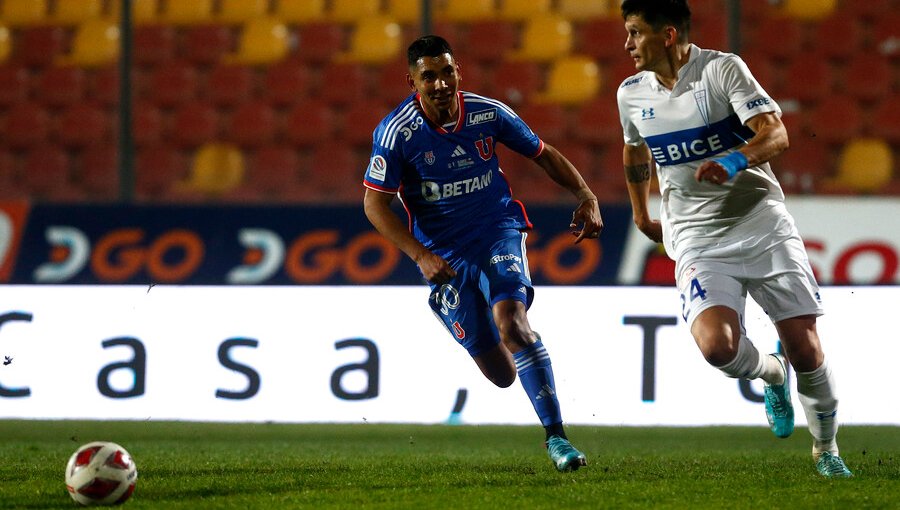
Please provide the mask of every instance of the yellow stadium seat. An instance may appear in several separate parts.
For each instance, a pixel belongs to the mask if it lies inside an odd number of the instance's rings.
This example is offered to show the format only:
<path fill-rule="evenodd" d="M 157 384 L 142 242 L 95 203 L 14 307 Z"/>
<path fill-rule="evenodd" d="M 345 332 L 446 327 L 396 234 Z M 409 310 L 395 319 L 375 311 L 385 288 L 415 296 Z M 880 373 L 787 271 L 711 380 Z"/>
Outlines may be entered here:
<path fill-rule="evenodd" d="M 346 53 L 338 55 L 337 60 L 342 61 L 350 61 L 368 64 L 377 64 L 396 59 L 400 55 L 401 45 L 401 27 L 397 22 L 390 18 L 379 16 L 365 19 L 356 24 L 351 35 L 350 50 Z"/>
<path fill-rule="evenodd" d="M 72 43 L 71 53 L 59 57 L 57 63 L 63 65 L 72 65 L 82 67 L 101 67 L 115 62 L 118 58 L 120 46 L 119 41 L 119 27 L 113 22 L 99 18 L 86 21 L 77 27 Z"/>
<path fill-rule="evenodd" d="M 496 8 L 494 0 L 445 0 L 444 5 L 438 7 L 436 17 L 439 21 L 443 21 L 469 23 L 477 21 L 495 19 L 496 17 Z"/>
<path fill-rule="evenodd" d="M 531 18 L 525 22 L 519 47 L 510 54 L 510 58 L 514 60 L 529 60 L 539 62 L 548 62 L 565 55 L 569 53 L 573 44 L 573 36 L 571 23 L 566 19 L 556 15 L 545 15 Z"/>
<path fill-rule="evenodd" d="M 48 8 L 48 4 L 47 0 L 4 0 L 0 5 L 0 22 L 9 27 L 27 26 L 47 23 Z"/>
<path fill-rule="evenodd" d="M 617 4 L 612 8 L 607 0 L 558 0 L 556 12 L 572 22 L 581 22 L 596 18 L 613 17 L 619 15 Z"/>
<path fill-rule="evenodd" d="M 784 15 L 804 20 L 818 20 L 829 16 L 835 11 L 837 0 L 782 0 L 778 5 L 777 12 Z"/>
<path fill-rule="evenodd" d="M 304 24 L 326 20 L 325 11 L 325 0 L 276 0 L 273 16 L 287 24 Z"/>
<path fill-rule="evenodd" d="M 162 22 L 175 25 L 189 25 L 208 24 L 213 21 L 213 0 L 164 0 L 161 18 Z"/>
<path fill-rule="evenodd" d="M 146 25 L 156 23 L 158 19 L 159 4 L 159 0 L 131 0 L 131 14 L 132 20 L 135 25 Z M 110 3 L 110 17 L 117 22 L 120 18 L 121 4 L 121 0 L 115 0 Z"/>
<path fill-rule="evenodd" d="M 422 0 L 386 0 L 386 14 L 402 24 L 415 24 L 421 22 L 422 12 Z"/>
<path fill-rule="evenodd" d="M 551 12 L 551 0 L 499 0 L 500 6 L 498 16 L 502 19 L 510 21 L 523 21 L 534 16 L 547 14 Z"/>
<path fill-rule="evenodd" d="M 103 7 L 103 0 L 56 0 L 55 7 L 51 13 L 50 22 L 57 25 L 74 26 L 82 23 L 90 19 L 98 18 L 102 15 Z"/>
<path fill-rule="evenodd" d="M 590 57 L 578 55 L 571 55 L 556 60 L 552 63 L 549 73 L 546 89 L 537 95 L 536 99 L 540 102 L 549 102 L 567 105 L 579 104 L 594 98 L 600 90 L 601 76 L 598 65 Z"/>
<path fill-rule="evenodd" d="M 328 16 L 331 21 L 339 23 L 353 23 L 371 16 L 378 15 L 380 8 L 380 0 L 332 0 Z"/>
<path fill-rule="evenodd" d="M 7 61 L 11 52 L 12 47 L 11 42 L 9 29 L 4 26 L 0 25 L 0 63 Z"/>
<path fill-rule="evenodd" d="M 243 179 L 245 170 L 244 156 L 238 148 L 230 144 L 212 142 L 201 146 L 194 156 L 189 176 L 186 181 L 178 182 L 177 188 L 181 191 L 191 191 L 211 195 L 219 195 L 234 189 L 240 185 Z"/>
<path fill-rule="evenodd" d="M 237 52 L 224 56 L 224 62 L 228 64 L 259 65 L 274 63 L 284 59 L 288 54 L 290 50 L 289 33 L 286 25 L 276 18 L 259 18 L 248 22 L 242 26 Z"/>
<path fill-rule="evenodd" d="M 875 192 L 889 183 L 892 177 L 894 163 L 890 145 L 884 140 L 876 138 L 862 138 L 850 140 L 842 149 L 838 159 L 838 168 L 837 175 L 832 184 L 847 187 L 854 191 L 865 193 Z"/>
<path fill-rule="evenodd" d="M 219 9 L 216 15 L 216 22 L 224 24 L 240 24 L 266 15 L 268 8 L 268 0 L 220 0 Z"/>

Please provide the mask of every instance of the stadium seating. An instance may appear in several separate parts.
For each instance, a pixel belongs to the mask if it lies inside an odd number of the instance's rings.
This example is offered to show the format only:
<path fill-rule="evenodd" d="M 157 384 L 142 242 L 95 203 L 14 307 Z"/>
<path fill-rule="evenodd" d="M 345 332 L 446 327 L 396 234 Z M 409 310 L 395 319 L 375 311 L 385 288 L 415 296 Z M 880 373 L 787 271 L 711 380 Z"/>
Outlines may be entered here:
<path fill-rule="evenodd" d="M 595 97 L 600 90 L 601 78 L 598 66 L 591 58 L 581 55 L 570 55 L 558 59 L 552 62 L 547 81 L 547 85 L 543 92 L 537 95 L 534 99 L 540 102 L 551 102 L 569 105 L 577 105 Z"/>
<path fill-rule="evenodd" d="M 181 29 L 183 46 L 181 54 L 187 61 L 200 66 L 212 65 L 222 60 L 224 55 L 230 52 L 234 45 L 234 39 L 232 31 L 226 26 L 221 25 L 204 24 Z"/>
<path fill-rule="evenodd" d="M 48 197 L 61 196 L 65 194 L 65 190 L 74 188 L 70 182 L 70 159 L 66 151 L 57 147 L 42 147 L 32 149 L 26 154 L 21 175 L 23 185 L 29 192 L 41 197 Z"/>
<path fill-rule="evenodd" d="M 345 34 L 341 27 L 333 24 L 319 23 L 313 23 L 300 28 L 298 40 L 297 56 L 302 63 L 318 66 L 330 61 L 344 48 Z"/>
<path fill-rule="evenodd" d="M 0 19 L 6 26 L 13 27 L 32 26 L 47 23 L 48 9 L 48 0 L 4 0 L 0 5 Z"/>
<path fill-rule="evenodd" d="M 498 64 L 514 49 L 517 43 L 518 32 L 515 23 L 499 20 L 485 20 L 472 23 L 469 27 L 467 36 L 465 38 L 463 46 L 469 49 L 466 56 L 467 59 L 479 63 Z M 451 45 L 455 45 L 455 41 L 450 41 Z"/>
<path fill-rule="evenodd" d="M 195 98 L 198 87 L 198 72 L 194 66 L 184 61 L 175 60 L 153 70 L 147 78 L 148 84 L 144 92 L 147 99 L 164 108 L 170 108 Z"/>
<path fill-rule="evenodd" d="M 325 0 L 274 0 L 274 6 L 273 16 L 285 23 L 291 25 L 298 25 L 326 21 L 325 8 L 326 4 Z"/>
<path fill-rule="evenodd" d="M 312 100 L 308 98 L 295 104 L 287 114 L 284 127 L 284 135 L 288 142 L 300 148 L 309 148 L 330 141 L 335 128 L 335 113 L 325 103 Z"/>
<path fill-rule="evenodd" d="M 171 121 L 170 140 L 178 146 L 184 149 L 193 149 L 208 142 L 216 140 L 220 134 L 221 122 L 220 114 L 211 103 L 202 100 L 187 102 L 174 112 Z"/>
<path fill-rule="evenodd" d="M 7 27 L 0 25 L 0 63 L 6 62 L 12 52 L 12 41 L 10 35 L 9 29 Z"/>
<path fill-rule="evenodd" d="M 604 63 L 622 61 L 629 58 L 624 48 L 626 37 L 623 21 L 618 18 L 599 18 L 590 20 L 582 24 L 577 30 L 579 34 L 578 41 L 579 52 L 592 57 L 596 60 Z"/>
<path fill-rule="evenodd" d="M 280 106 L 288 105 L 299 101 L 308 95 L 311 87 L 310 83 L 312 78 L 309 68 L 295 59 L 290 59 L 268 66 L 262 79 L 263 83 L 262 89 L 265 98 L 274 104 Z"/>
<path fill-rule="evenodd" d="M 158 145 L 138 149 L 135 159 L 136 197 L 139 201 L 166 201 L 173 198 L 175 183 L 180 181 L 186 177 L 188 164 L 186 159 L 180 151 L 173 147 L 162 145 Z"/>
<path fill-rule="evenodd" d="M 268 10 L 268 0 L 219 0 L 218 9 L 215 13 L 214 19 L 216 23 L 231 25 L 236 25 L 245 23 L 257 18 L 265 16 Z"/>
<path fill-rule="evenodd" d="M 112 118 L 101 106 L 87 102 L 72 104 L 61 111 L 57 119 L 58 125 L 56 135 L 61 145 L 70 149 L 77 149 L 111 143 L 113 130 Z"/>
<path fill-rule="evenodd" d="M 772 169 L 783 189 L 787 193 L 810 194 L 821 190 L 815 189 L 822 184 L 824 179 L 833 174 L 833 157 L 830 152 L 829 145 L 814 138 L 804 137 L 791 137 L 791 147 L 785 151 L 771 162 Z"/>
<path fill-rule="evenodd" d="M 254 98 L 256 86 L 256 76 L 253 70 L 247 66 L 222 64 L 208 71 L 204 95 L 216 106 L 220 108 L 233 108 Z"/>
<path fill-rule="evenodd" d="M 376 16 L 380 11 L 380 0 L 331 0 L 330 9 L 326 11 L 328 18 L 331 22 L 342 24 L 352 24 L 364 19 Z"/>
<path fill-rule="evenodd" d="M 160 0 L 131 0 L 131 17 L 132 21 L 136 27 L 147 25 L 154 25 L 159 23 L 159 8 Z M 108 1 L 109 18 L 114 21 L 118 22 L 121 18 L 121 0 Z"/>
<path fill-rule="evenodd" d="M 825 59 L 817 59 L 813 60 L 799 55 L 786 65 L 781 77 L 781 88 L 772 91 L 780 91 L 785 99 L 793 99 L 812 104 L 823 99 L 831 94 L 834 90 L 831 66 Z M 762 81 L 764 87 L 768 86 Z"/>
<path fill-rule="evenodd" d="M 401 50 L 401 27 L 396 21 L 390 18 L 376 16 L 362 19 L 353 27 L 350 39 L 350 48 L 347 52 L 337 55 L 336 59 L 340 61 L 348 61 L 369 64 L 381 64 L 398 57 Z"/>
<path fill-rule="evenodd" d="M 435 19 L 441 21 L 446 21 L 462 23 L 471 23 L 477 21 L 488 19 L 494 19 L 496 16 L 496 9 L 494 0 L 445 0 L 443 4 L 438 6 L 435 13 Z"/>
<path fill-rule="evenodd" d="M 58 59 L 58 63 L 83 67 L 97 67 L 106 65 L 116 61 L 118 57 L 120 48 L 119 37 L 119 27 L 114 23 L 103 19 L 98 18 L 88 20 L 77 27 L 73 38 L 71 52 Z"/>
<path fill-rule="evenodd" d="M 18 44 L 14 45 L 14 57 L 16 61 L 31 67 L 41 67 L 52 64 L 58 57 L 64 53 L 67 35 L 63 27 L 50 26 L 25 27 L 19 32 L 17 40 Z"/>
<path fill-rule="evenodd" d="M 888 98 L 876 105 L 872 113 L 871 124 L 871 130 L 873 135 L 886 140 L 890 143 L 900 147 L 900 101 Z"/>
<path fill-rule="evenodd" d="M 258 65 L 270 64 L 280 61 L 287 57 L 289 50 L 289 33 L 286 25 L 274 18 L 260 18 L 247 22 L 242 28 L 237 52 L 226 55 L 222 60 L 227 63 L 237 64 Z"/>
<path fill-rule="evenodd" d="M 614 95 L 610 94 L 604 94 L 584 104 L 579 108 L 575 117 L 574 130 L 575 138 L 585 143 L 597 146 L 617 146 L 621 148 L 623 137 Z"/>
<path fill-rule="evenodd" d="M 811 36 L 815 54 L 835 62 L 843 62 L 858 54 L 862 50 L 865 36 L 860 19 L 840 13 L 820 20 L 812 27 Z M 827 43 L 838 36 L 840 37 L 841 44 Z"/>
<path fill-rule="evenodd" d="M 328 104 L 334 107 L 340 107 L 369 98 L 369 86 L 371 80 L 369 76 L 370 69 L 353 62 L 340 62 L 336 61 L 326 65 L 322 70 L 319 97 Z"/>
<path fill-rule="evenodd" d="M 508 21 L 521 22 L 536 16 L 550 14 L 553 6 L 551 0 L 498 0 L 499 4 L 497 15 L 500 19 Z"/>
<path fill-rule="evenodd" d="M 870 103 L 882 99 L 889 99 L 892 93 L 897 101 L 897 88 L 894 84 L 894 73 L 886 57 L 876 54 L 863 54 L 854 56 L 844 68 L 843 77 L 843 82 L 846 93 L 860 101 Z"/>
<path fill-rule="evenodd" d="M 762 53 L 765 57 L 779 61 L 789 60 L 794 57 L 800 55 L 804 44 L 804 36 L 803 25 L 798 21 L 792 18 L 763 17 L 757 25 L 748 25 L 748 37 L 750 41 L 749 46 Z M 777 33 L 777 37 L 772 36 Z"/>
<path fill-rule="evenodd" d="M 175 58 L 177 49 L 177 33 L 174 27 L 162 25 L 143 25 L 134 27 L 133 34 L 133 48 L 132 57 L 135 65 L 142 68 L 151 68 L 165 63 Z"/>
<path fill-rule="evenodd" d="M 556 12 L 575 23 L 580 23 L 599 18 L 612 18 L 621 24 L 617 9 L 604 0 L 557 0 Z"/>
<path fill-rule="evenodd" d="M 520 108 L 519 113 L 521 117 L 542 140 L 552 144 L 556 144 L 565 139 L 568 127 L 568 120 L 562 106 L 550 103 L 542 104 L 530 103 Z"/>
<path fill-rule="evenodd" d="M 157 106 L 150 102 L 145 100 L 141 100 L 134 103 L 132 110 L 132 137 L 134 143 L 138 148 L 157 145 L 164 139 L 164 118 L 162 112 Z"/>
<path fill-rule="evenodd" d="M 34 102 L 27 101 L 14 104 L 6 111 L 4 143 L 14 149 L 19 149 L 39 147 L 46 144 L 50 130 L 51 119 L 47 111 L 40 105 Z"/>
<path fill-rule="evenodd" d="M 14 64 L 2 64 L 0 67 L 0 109 L 5 110 L 14 104 L 25 101 L 28 97 L 30 93 L 31 80 L 29 71 L 23 66 Z"/>
<path fill-rule="evenodd" d="M 81 152 L 77 160 L 79 160 L 77 178 L 80 188 L 94 201 L 108 201 L 117 198 L 120 192 L 117 148 L 112 145 L 102 145 L 87 148 Z"/>
<path fill-rule="evenodd" d="M 77 67 L 49 67 L 44 70 L 37 82 L 36 99 L 49 107 L 59 107 L 73 104 L 83 99 L 85 95 L 87 78 L 84 70 Z"/>
<path fill-rule="evenodd" d="M 893 158 L 890 147 L 884 140 L 869 138 L 861 138 L 859 139 L 851 139 L 842 149 L 838 158 L 837 175 L 832 184 L 839 186 L 845 186 L 856 192 L 865 193 L 876 193 L 891 181 L 893 169 Z"/>
<path fill-rule="evenodd" d="M 572 24 L 567 20 L 557 15 L 545 15 L 531 18 L 526 21 L 522 32 L 520 44 L 516 50 L 509 54 L 509 58 L 516 60 L 529 60 L 545 63 L 569 53 L 573 45 Z"/>
<path fill-rule="evenodd" d="M 858 104 L 854 99 L 844 96 L 831 96 L 818 103 L 809 113 L 807 117 L 807 130 L 810 135 L 831 143 L 840 143 L 850 138 L 858 136 L 863 130 L 863 115 Z"/>
<path fill-rule="evenodd" d="M 422 4 L 421 0 L 386 0 L 384 13 L 398 22 L 407 25 L 417 24 L 421 22 L 422 10 L 421 11 Z"/>
<path fill-rule="evenodd" d="M 836 8 L 837 4 L 837 0 L 782 0 L 778 5 L 778 10 L 779 14 L 805 20 L 812 19 L 821 19 L 832 15 Z"/>
<path fill-rule="evenodd" d="M 88 87 L 88 95 L 90 100 L 107 107 L 114 108 L 118 106 L 120 102 L 120 78 L 118 66 L 114 65 L 109 65 L 104 67 L 91 70 L 89 74 Z M 139 74 L 135 71 L 132 75 L 132 84 L 131 91 L 140 90 L 140 87 L 138 78 Z"/>
<path fill-rule="evenodd" d="M 244 178 L 245 164 L 243 155 L 239 149 L 233 145 L 222 143 L 208 143 L 200 147 L 194 155 L 188 177 L 185 181 L 179 181 L 177 188 L 182 191 L 200 193 L 204 195 L 220 195 L 237 187 Z"/>
<path fill-rule="evenodd" d="M 367 101 L 353 104 L 343 114 L 342 128 L 339 134 L 341 142 L 366 150 L 371 150 L 373 142 L 373 131 L 378 124 L 389 112 L 388 107 L 379 107 Z"/>
<path fill-rule="evenodd" d="M 100 18 L 102 14 L 104 5 L 103 0 L 67 0 L 61 1 L 57 0 L 54 4 L 48 19 L 49 23 L 58 25 L 75 26 L 90 20 Z"/>
<path fill-rule="evenodd" d="M 540 91 L 544 81 L 544 73 L 539 63 L 530 61 L 519 62 L 506 60 L 497 65 L 493 75 L 499 79 L 493 79 L 491 88 L 483 93 L 495 96 L 499 99 L 514 106 L 529 103 L 534 96 Z M 463 81 L 468 80 L 463 72 Z"/>
<path fill-rule="evenodd" d="M 214 4 L 213 0 L 162 0 L 162 4 L 160 20 L 166 24 L 176 25 L 181 26 L 188 25 L 209 24 L 213 17 L 213 8 Z"/>
<path fill-rule="evenodd" d="M 260 147 L 274 143 L 278 131 L 277 116 L 270 104 L 262 100 L 255 100 L 242 103 L 232 112 L 226 126 L 226 135 L 228 140 L 243 149 Z"/>

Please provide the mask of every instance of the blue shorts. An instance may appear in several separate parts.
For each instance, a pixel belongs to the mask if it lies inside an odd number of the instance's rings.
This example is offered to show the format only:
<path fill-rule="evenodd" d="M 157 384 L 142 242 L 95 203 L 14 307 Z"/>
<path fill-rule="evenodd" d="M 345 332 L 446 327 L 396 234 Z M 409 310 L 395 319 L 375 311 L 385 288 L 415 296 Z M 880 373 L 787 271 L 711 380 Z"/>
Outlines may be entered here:
<path fill-rule="evenodd" d="M 497 302 L 510 299 L 517 300 L 530 307 L 534 294 L 526 255 L 525 242 L 527 234 L 516 230 L 506 230 L 498 240 L 484 248 L 447 260 L 458 274 L 451 281 L 441 285 L 431 284 L 429 303 L 435 314 L 457 341 L 473 357 L 497 345 L 501 341 L 492 313 L 492 306 Z"/>

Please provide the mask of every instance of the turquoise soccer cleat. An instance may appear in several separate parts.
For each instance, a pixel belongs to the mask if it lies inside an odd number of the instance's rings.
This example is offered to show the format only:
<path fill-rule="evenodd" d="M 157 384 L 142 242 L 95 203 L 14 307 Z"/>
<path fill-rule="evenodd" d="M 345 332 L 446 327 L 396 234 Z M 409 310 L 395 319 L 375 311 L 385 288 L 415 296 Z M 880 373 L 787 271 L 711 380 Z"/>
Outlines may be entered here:
<path fill-rule="evenodd" d="M 787 438 L 792 434 L 794 427 L 794 410 L 791 402 L 790 391 L 785 359 L 780 353 L 770 354 L 777 359 L 784 372 L 784 382 L 780 385 L 772 385 L 767 383 L 764 388 L 765 406 L 767 419 L 773 433 L 780 438 Z"/>
<path fill-rule="evenodd" d="M 819 458 L 816 464 L 816 467 L 819 473 L 826 478 L 849 478 L 852 476 L 852 472 L 847 468 L 843 460 L 838 456 L 826 451 Z"/>
<path fill-rule="evenodd" d="M 569 441 L 557 435 L 554 435 L 549 437 L 545 444 L 550 458 L 553 462 L 557 470 L 561 472 L 570 471 L 574 471 L 586 465 L 586 459 L 584 455 L 570 444 Z"/>

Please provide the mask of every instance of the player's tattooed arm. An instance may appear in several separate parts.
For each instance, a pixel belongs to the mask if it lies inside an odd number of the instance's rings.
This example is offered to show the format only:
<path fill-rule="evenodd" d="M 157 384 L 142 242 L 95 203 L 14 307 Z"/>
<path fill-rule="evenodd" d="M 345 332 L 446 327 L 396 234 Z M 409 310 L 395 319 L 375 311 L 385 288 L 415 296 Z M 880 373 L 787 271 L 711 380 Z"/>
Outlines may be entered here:
<path fill-rule="evenodd" d="M 633 183 L 639 183 L 647 181 L 650 179 L 650 166 L 646 162 L 631 166 L 626 166 L 624 168 L 627 181 Z"/>

